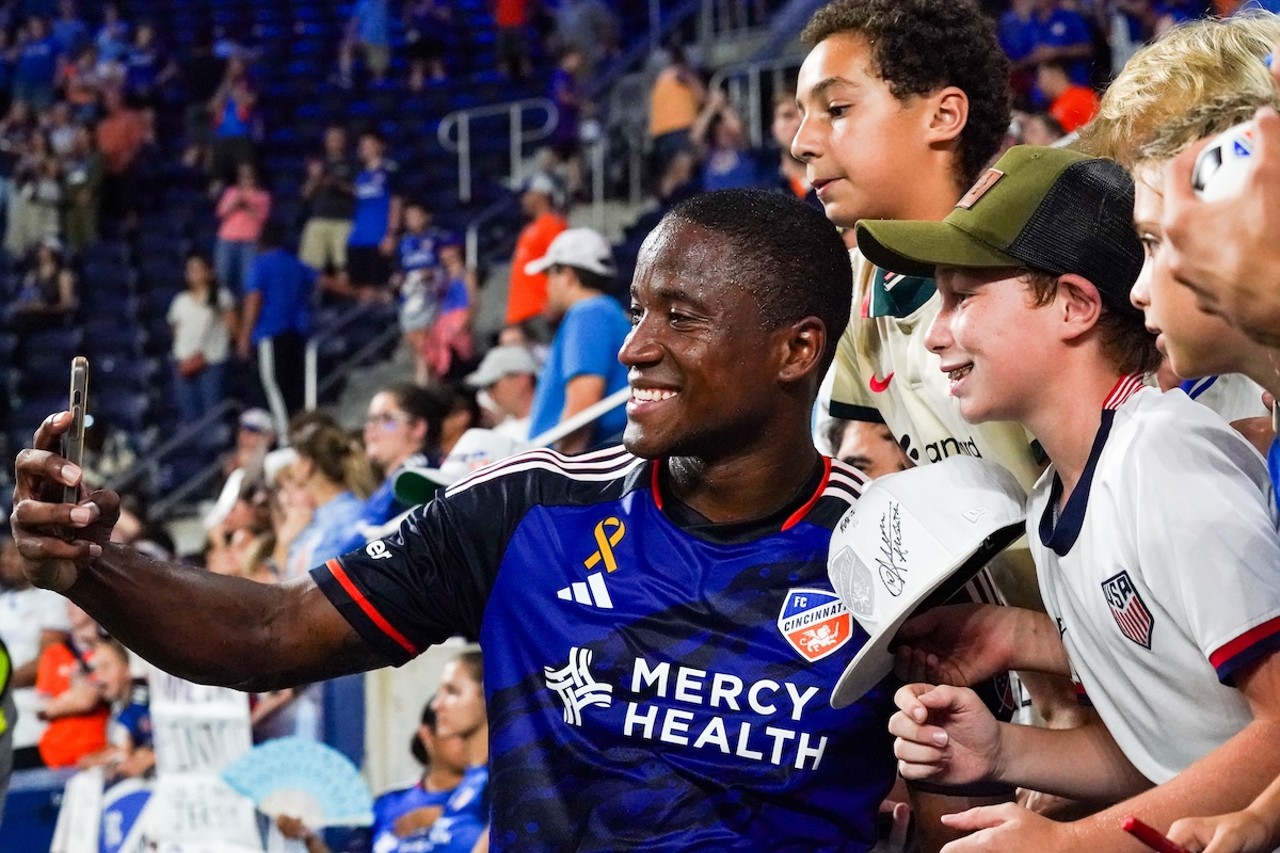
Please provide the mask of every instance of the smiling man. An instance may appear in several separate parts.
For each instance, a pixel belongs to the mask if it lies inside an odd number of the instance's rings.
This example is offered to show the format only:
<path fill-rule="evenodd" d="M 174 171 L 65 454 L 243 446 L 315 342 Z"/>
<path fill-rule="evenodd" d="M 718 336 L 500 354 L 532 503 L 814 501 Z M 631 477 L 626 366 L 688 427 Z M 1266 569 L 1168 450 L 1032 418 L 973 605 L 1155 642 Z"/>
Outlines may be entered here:
<path fill-rule="evenodd" d="M 184 677 L 258 690 L 402 662 L 456 632 L 479 636 L 484 649 L 494 791 L 492 847 L 498 850 L 869 850 L 875 842 L 876 810 L 893 781 L 895 764 L 885 726 L 892 700 L 883 687 L 841 712 L 829 707 L 829 689 L 864 639 L 827 581 L 826 558 L 832 528 L 860 493 L 863 479 L 854 469 L 818 455 L 809 437 L 809 417 L 819 382 L 848 318 L 849 259 L 835 228 L 816 211 L 782 194 L 731 190 L 697 197 L 674 208 L 646 240 L 632 288 L 631 329 L 620 354 L 633 390 L 622 446 L 571 458 L 544 449 L 518 455 L 472 474 L 411 515 L 396 534 L 332 561 L 290 585 L 262 585 L 152 562 L 106 540 L 119 500 L 111 492 L 88 493 L 78 505 L 44 502 L 80 474 L 52 452 L 68 416 L 50 418 L 21 457 L 13 525 L 31 578 L 74 599 L 143 656 Z M 73 542 L 57 537 L 64 524 L 78 528 Z"/>

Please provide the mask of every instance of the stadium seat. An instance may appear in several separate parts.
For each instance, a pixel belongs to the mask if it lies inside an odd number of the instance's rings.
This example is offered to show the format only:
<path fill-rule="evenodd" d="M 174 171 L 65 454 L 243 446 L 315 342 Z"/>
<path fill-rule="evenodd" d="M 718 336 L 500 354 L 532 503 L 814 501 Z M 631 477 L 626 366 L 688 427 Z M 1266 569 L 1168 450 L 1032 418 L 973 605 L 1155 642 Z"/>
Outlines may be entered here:
<path fill-rule="evenodd" d="M 141 392 L 122 392 L 93 396 L 92 405 L 94 412 L 106 422 L 130 433 L 141 433 L 148 425 L 148 415 L 150 404 L 147 395 Z"/>

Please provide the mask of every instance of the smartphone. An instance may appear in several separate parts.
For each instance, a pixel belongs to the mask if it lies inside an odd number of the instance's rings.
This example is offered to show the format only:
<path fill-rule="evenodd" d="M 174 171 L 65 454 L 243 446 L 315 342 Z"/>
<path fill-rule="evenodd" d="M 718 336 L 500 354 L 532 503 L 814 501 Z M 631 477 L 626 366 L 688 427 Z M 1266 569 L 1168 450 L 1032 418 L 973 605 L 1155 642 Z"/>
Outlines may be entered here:
<path fill-rule="evenodd" d="M 62 456 L 77 466 L 82 466 L 85 425 L 85 413 L 88 393 L 89 363 L 85 356 L 76 356 L 72 362 L 68 408 L 73 418 L 71 427 L 62 437 Z M 63 500 L 67 503 L 77 503 L 79 486 L 65 486 Z"/>

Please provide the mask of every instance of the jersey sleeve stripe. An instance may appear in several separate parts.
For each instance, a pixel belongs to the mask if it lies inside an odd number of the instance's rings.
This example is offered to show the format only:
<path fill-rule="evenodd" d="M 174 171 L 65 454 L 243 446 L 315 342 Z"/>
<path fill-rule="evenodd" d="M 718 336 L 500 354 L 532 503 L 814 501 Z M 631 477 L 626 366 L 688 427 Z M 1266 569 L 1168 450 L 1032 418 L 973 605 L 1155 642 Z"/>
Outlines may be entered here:
<path fill-rule="evenodd" d="M 416 656 L 420 650 L 407 638 L 385 619 L 352 581 L 339 561 L 335 558 L 327 561 L 326 566 L 334 578 L 357 606 L 374 625 L 411 655 Z"/>
<path fill-rule="evenodd" d="M 533 470 L 545 470 L 561 474 L 570 479 L 582 481 L 605 481 L 617 478 L 644 461 L 620 449 L 602 454 L 597 460 L 584 463 L 580 461 L 583 457 L 574 457 L 573 462 L 551 450 L 535 450 L 516 455 L 482 468 L 447 488 L 445 494 L 452 496 L 480 484 L 515 473 Z"/>
<path fill-rule="evenodd" d="M 1235 639 L 1221 646 L 1209 655 L 1209 659 L 1221 682 L 1229 684 L 1236 673 L 1244 667 L 1259 660 L 1266 655 L 1280 648 L 1280 616 L 1277 616 L 1247 631 Z"/>

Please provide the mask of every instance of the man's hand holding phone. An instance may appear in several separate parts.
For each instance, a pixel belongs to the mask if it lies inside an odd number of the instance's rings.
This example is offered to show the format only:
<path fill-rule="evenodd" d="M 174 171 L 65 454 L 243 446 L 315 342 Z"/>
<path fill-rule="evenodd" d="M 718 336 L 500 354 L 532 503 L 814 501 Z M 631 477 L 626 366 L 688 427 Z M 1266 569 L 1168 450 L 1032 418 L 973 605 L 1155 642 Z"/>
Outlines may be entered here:
<path fill-rule="evenodd" d="M 21 451 L 17 457 L 12 530 L 27 576 L 36 586 L 62 592 L 76 582 L 80 567 L 101 554 L 119 515 L 119 496 L 108 489 L 84 493 L 79 459 L 83 448 L 83 418 L 87 387 L 87 366 L 85 362 L 77 421 L 74 387 L 69 410 L 49 416 L 36 431 L 32 447 Z M 66 455 L 75 456 L 75 463 Z"/>

